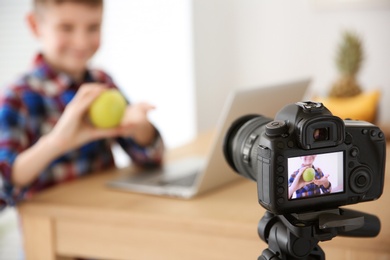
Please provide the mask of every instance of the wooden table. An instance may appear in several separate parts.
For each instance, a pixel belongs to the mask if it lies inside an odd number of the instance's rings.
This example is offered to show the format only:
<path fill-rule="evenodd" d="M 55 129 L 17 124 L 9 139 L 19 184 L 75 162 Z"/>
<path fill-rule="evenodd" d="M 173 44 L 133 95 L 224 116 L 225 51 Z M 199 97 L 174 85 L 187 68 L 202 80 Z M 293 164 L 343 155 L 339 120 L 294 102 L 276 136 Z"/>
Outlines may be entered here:
<path fill-rule="evenodd" d="M 59 259 L 60 256 L 73 257 L 85 257 L 102 259 L 256 259 L 267 246 L 257 235 L 257 224 L 265 211 L 257 202 L 256 183 L 244 179 L 189 200 L 174 199 L 116 191 L 106 187 L 105 182 L 135 169 L 127 168 L 98 173 L 82 179 L 50 189 L 36 196 L 30 201 L 21 204 L 18 208 L 23 228 L 26 259 L 31 260 Z M 382 197 L 376 201 L 357 204 L 348 207 L 377 215 L 381 219 L 382 225 L 381 233 L 375 238 L 353 238 L 337 237 L 332 240 L 320 244 L 329 259 L 390 259 L 390 190 L 385 188 Z M 170 152 L 167 157 L 171 159 L 190 154 L 204 154 L 209 147 L 211 134 L 200 137 L 193 143 Z M 390 180 L 387 176 L 385 187 L 390 185 Z M 390 167 L 386 166 L 388 176 Z"/>

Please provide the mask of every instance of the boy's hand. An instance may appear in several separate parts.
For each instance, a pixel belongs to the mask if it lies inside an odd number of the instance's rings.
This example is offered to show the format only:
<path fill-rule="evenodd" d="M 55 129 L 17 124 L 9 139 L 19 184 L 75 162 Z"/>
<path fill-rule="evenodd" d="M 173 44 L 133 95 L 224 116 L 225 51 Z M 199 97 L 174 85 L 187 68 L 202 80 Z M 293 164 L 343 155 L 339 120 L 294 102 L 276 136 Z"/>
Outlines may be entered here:
<path fill-rule="evenodd" d="M 316 178 L 313 182 L 318 186 L 322 186 L 321 185 L 325 187 L 325 188 L 329 188 L 330 184 L 329 179 L 328 181 L 328 177 L 331 175 L 328 174 L 326 175 L 325 175 L 320 179 L 317 180 Z"/>
<path fill-rule="evenodd" d="M 130 137 L 134 139 L 139 145 L 145 146 L 151 144 L 156 134 L 155 128 L 153 126 L 148 120 L 147 115 L 149 111 L 155 109 L 155 107 L 147 103 L 137 103 L 127 107 L 121 123 L 119 129 L 121 137 Z"/>
<path fill-rule="evenodd" d="M 108 88 L 103 84 L 93 83 L 89 83 L 81 86 L 80 88 L 70 103 L 68 104 L 59 120 L 47 137 L 50 138 L 51 142 L 55 144 L 64 152 L 81 146 L 89 142 L 99 139 L 113 137 L 119 135 L 119 129 L 101 129 L 92 127 L 86 120 L 86 115 L 89 108 L 94 99 Z"/>
<path fill-rule="evenodd" d="M 294 181 L 292 183 L 289 188 L 289 198 L 292 198 L 293 193 L 300 189 L 311 182 L 305 182 L 302 177 L 303 172 L 308 168 L 310 167 L 306 166 L 301 168 L 300 168 L 296 176 L 295 177 Z"/>

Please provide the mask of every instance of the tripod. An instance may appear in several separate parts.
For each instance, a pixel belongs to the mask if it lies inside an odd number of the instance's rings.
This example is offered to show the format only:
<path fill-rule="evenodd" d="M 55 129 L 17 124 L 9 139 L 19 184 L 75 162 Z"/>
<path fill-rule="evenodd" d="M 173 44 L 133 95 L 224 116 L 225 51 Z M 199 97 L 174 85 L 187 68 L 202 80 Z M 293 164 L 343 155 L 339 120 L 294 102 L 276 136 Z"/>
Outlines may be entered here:
<path fill-rule="evenodd" d="M 374 237 L 379 234 L 380 228 L 380 222 L 379 218 L 373 215 L 348 209 L 337 208 L 336 209 L 321 211 L 311 213 L 297 214 L 275 215 L 268 210 L 258 223 L 258 233 L 261 239 L 268 244 L 268 248 L 264 250 L 257 260 L 295 260 L 299 259 L 312 260 L 325 260 L 325 254 L 317 242 L 330 240 L 337 235 L 343 236 L 360 237 Z"/>

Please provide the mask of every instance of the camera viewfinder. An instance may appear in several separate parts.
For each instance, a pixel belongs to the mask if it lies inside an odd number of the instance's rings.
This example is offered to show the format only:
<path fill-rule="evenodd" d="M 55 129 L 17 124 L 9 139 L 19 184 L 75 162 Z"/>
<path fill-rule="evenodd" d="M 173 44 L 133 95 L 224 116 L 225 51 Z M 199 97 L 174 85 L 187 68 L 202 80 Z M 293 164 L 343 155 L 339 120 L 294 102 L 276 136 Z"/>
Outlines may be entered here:
<path fill-rule="evenodd" d="M 329 128 L 318 128 L 314 130 L 313 135 L 314 141 L 324 141 L 329 140 Z"/>

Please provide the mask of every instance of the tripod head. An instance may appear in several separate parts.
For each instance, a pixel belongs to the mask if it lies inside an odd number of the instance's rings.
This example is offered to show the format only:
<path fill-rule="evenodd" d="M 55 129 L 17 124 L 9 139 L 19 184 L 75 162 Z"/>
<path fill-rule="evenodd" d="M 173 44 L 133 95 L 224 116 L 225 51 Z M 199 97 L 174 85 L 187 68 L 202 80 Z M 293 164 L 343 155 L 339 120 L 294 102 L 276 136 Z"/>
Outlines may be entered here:
<path fill-rule="evenodd" d="M 378 235 L 380 230 L 380 222 L 379 218 L 373 215 L 348 209 L 336 209 L 299 214 L 276 215 L 267 211 L 260 221 L 258 227 L 258 231 L 260 238 L 268 244 L 268 248 L 264 250 L 258 260 L 294 260 L 298 259 L 317 260 L 325 259 L 325 254 L 317 242 L 330 240 L 337 235 L 355 237 L 374 237 Z"/>

